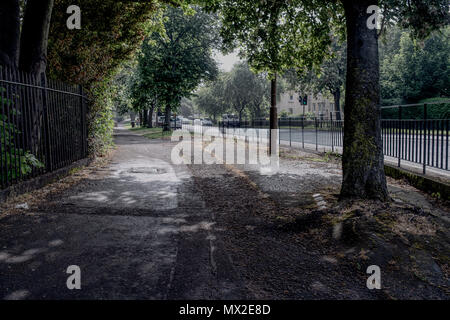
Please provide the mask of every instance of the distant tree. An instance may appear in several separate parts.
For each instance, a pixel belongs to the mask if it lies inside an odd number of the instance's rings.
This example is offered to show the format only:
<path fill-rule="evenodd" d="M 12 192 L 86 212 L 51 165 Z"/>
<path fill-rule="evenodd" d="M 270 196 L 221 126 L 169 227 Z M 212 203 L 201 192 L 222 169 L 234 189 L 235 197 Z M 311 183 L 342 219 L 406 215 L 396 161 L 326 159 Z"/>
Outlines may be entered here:
<path fill-rule="evenodd" d="M 224 101 L 230 104 L 239 117 L 240 122 L 247 111 L 257 117 L 263 116 L 264 108 L 269 99 L 268 82 L 264 75 L 260 74 L 258 75 L 252 72 L 246 62 L 242 62 L 234 65 L 226 80 L 224 88 Z"/>
<path fill-rule="evenodd" d="M 341 109 L 340 105 L 341 95 L 345 82 L 346 72 L 346 45 L 341 43 L 336 39 L 334 39 L 331 48 L 332 56 L 324 61 L 315 75 L 314 88 L 316 93 L 327 91 L 333 96 L 337 120 L 341 120 Z"/>
<path fill-rule="evenodd" d="M 229 51 L 237 47 L 240 49 L 241 55 L 247 59 L 250 66 L 257 72 L 266 72 L 271 82 L 271 87 L 270 129 L 277 129 L 277 111 L 276 107 L 277 99 L 277 75 L 282 73 L 289 68 L 301 68 L 320 62 L 329 43 L 328 31 L 330 26 L 326 23 L 319 24 L 329 19 L 335 5 L 333 2 L 326 8 L 317 6 L 311 1 L 278 1 L 225 0 L 207 1 L 207 7 L 219 11 L 222 18 L 221 34 L 224 42 L 224 49 Z M 272 147 L 271 153 L 275 151 Z M 314 27 L 320 25 L 318 29 Z"/>
<path fill-rule="evenodd" d="M 415 103 L 423 99 L 444 96 L 450 96 L 450 27 L 447 27 L 435 32 L 425 39 L 419 42 L 412 39 L 410 31 L 402 31 L 397 28 L 393 28 L 387 31 L 390 37 L 386 42 L 382 42 L 380 53 L 380 76 L 382 99 L 387 103 Z"/>
<path fill-rule="evenodd" d="M 194 102 L 198 109 L 212 117 L 214 122 L 216 122 L 218 116 L 226 112 L 229 107 L 229 105 L 225 95 L 225 90 L 227 83 L 228 74 L 220 74 L 216 80 L 212 82 L 208 83 L 203 87 L 199 89 L 194 100 Z"/>
<path fill-rule="evenodd" d="M 331 46 L 330 47 L 330 54 L 322 63 L 319 67 L 309 69 L 305 69 L 297 71 L 293 69 L 288 70 L 283 76 L 289 84 L 291 90 L 298 90 L 303 94 L 310 92 L 316 95 L 320 93 L 330 94 L 333 96 L 335 107 L 337 120 L 341 120 L 341 108 L 340 106 L 341 94 L 344 88 L 346 72 L 346 44 L 335 37 L 333 37 Z"/>
<path fill-rule="evenodd" d="M 190 96 L 192 92 L 202 81 L 215 79 L 218 72 L 216 63 L 212 56 L 212 49 L 217 47 L 219 43 L 218 31 L 215 16 L 203 12 L 195 7 L 196 12 L 192 14 L 185 14 L 182 9 L 168 8 L 164 14 L 164 23 L 165 33 L 155 32 L 145 41 L 142 50 L 142 55 L 139 59 L 138 76 L 143 90 L 154 90 L 158 97 L 158 103 L 164 106 L 166 118 L 164 130 L 170 130 L 170 115 L 172 111 L 176 111 L 182 98 Z"/>
<path fill-rule="evenodd" d="M 120 115 L 126 114 L 133 110 L 132 99 L 132 89 L 134 77 L 133 76 L 136 70 L 136 61 L 132 61 L 123 64 L 120 70 L 114 77 L 111 85 L 113 86 L 115 93 L 113 97 L 113 102 L 115 107 L 115 111 Z"/>
<path fill-rule="evenodd" d="M 184 117 L 192 117 L 195 112 L 195 106 L 193 100 L 189 98 L 183 97 L 181 100 L 180 104 L 179 113 L 181 115 Z"/>

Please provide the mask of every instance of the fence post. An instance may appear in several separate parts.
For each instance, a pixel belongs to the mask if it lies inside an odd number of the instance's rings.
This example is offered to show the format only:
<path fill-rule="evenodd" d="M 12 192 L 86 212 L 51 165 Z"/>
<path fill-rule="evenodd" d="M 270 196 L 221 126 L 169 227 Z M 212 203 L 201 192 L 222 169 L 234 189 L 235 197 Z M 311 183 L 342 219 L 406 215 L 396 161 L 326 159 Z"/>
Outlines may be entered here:
<path fill-rule="evenodd" d="M 316 116 L 315 119 L 315 131 L 316 135 L 315 133 L 316 139 L 316 151 L 318 151 L 318 121 Z"/>
<path fill-rule="evenodd" d="M 289 136 L 290 148 L 292 146 L 291 141 L 291 117 L 287 118 L 289 119 Z"/>
<path fill-rule="evenodd" d="M 303 114 L 302 119 L 302 147 L 304 150 L 304 121 L 305 117 Z"/>
<path fill-rule="evenodd" d="M 84 93 L 83 88 L 80 84 L 79 86 L 79 90 L 81 107 L 81 116 L 82 136 L 82 158 L 85 158 L 87 155 L 87 134 L 86 113 L 86 107 L 84 99 Z"/>
<path fill-rule="evenodd" d="M 277 128 L 278 132 L 278 139 L 279 137 L 278 146 L 282 145 L 281 144 L 281 131 L 280 126 L 281 122 L 281 118 L 278 118 L 278 130 Z"/>
<path fill-rule="evenodd" d="M 398 167 L 402 166 L 401 165 L 402 148 L 402 139 L 403 135 L 402 128 L 402 108 L 403 107 L 399 106 L 398 111 L 398 125 L 399 129 L 398 146 Z"/>
<path fill-rule="evenodd" d="M 427 104 L 424 104 L 424 117 L 423 136 L 423 174 L 427 173 L 426 172 L 426 164 L 427 146 L 426 139 L 428 131 L 427 118 Z"/>
<path fill-rule="evenodd" d="M 46 171 L 50 173 L 53 169 L 52 159 L 51 154 L 51 149 L 49 129 L 49 122 L 47 100 L 47 85 L 46 76 L 44 72 L 41 75 L 42 99 L 42 104 L 44 120 L 44 126 L 45 148 L 45 162 Z"/>
<path fill-rule="evenodd" d="M 332 151 L 334 154 L 334 142 L 333 127 L 333 119 L 332 112 L 330 112 L 330 121 L 331 119 L 330 125 L 331 137 Z"/>

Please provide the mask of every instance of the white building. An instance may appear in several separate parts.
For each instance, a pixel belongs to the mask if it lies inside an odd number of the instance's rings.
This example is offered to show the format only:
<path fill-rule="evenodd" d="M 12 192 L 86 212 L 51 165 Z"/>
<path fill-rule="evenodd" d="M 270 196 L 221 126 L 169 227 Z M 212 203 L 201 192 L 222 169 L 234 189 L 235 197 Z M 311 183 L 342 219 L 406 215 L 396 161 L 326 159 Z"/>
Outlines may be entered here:
<path fill-rule="evenodd" d="M 295 116 L 300 116 L 304 114 L 312 114 L 318 118 L 329 119 L 331 111 L 333 114 L 333 119 L 336 119 L 336 112 L 335 108 L 334 101 L 328 99 L 321 94 L 319 94 L 316 96 L 310 93 L 308 94 L 307 105 L 304 106 L 300 104 L 299 99 L 299 93 L 296 91 L 287 91 L 280 95 L 280 99 L 277 103 L 278 114 L 280 114 L 284 111 L 290 115 Z M 342 110 L 341 112 L 341 118 L 343 118 Z"/>

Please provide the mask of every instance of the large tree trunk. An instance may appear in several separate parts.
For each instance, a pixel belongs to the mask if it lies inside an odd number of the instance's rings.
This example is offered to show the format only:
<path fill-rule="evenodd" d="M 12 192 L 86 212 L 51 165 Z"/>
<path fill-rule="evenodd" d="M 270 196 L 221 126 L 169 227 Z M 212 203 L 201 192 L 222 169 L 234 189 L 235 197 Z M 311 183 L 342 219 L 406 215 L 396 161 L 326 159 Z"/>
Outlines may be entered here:
<path fill-rule="evenodd" d="M 27 3 L 22 29 L 22 34 L 20 44 L 19 66 L 23 71 L 31 73 L 37 76 L 45 71 L 47 62 L 47 48 L 50 23 L 54 0 L 28 0 Z"/>
<path fill-rule="evenodd" d="M 269 118 L 270 125 L 270 136 L 269 155 L 275 155 L 278 148 L 275 146 L 278 142 L 278 138 L 277 134 L 278 130 L 278 126 L 277 105 L 277 77 L 275 73 L 271 81 L 271 96 L 270 119 Z"/>
<path fill-rule="evenodd" d="M 19 0 L 1 0 L 0 7 L 0 65 L 12 67 L 17 67 L 19 50 L 20 32 L 20 7 Z"/>
<path fill-rule="evenodd" d="M 333 93 L 334 100 L 335 106 L 336 116 L 336 120 L 340 121 L 341 119 L 340 103 L 341 93 L 340 89 L 336 89 Z"/>
<path fill-rule="evenodd" d="M 388 194 L 384 170 L 384 161 L 382 149 L 379 102 L 380 98 L 379 73 L 378 42 L 376 29 L 369 30 L 366 23 L 369 16 L 366 12 L 368 6 L 379 2 L 372 0 L 342 0 L 345 9 L 347 33 L 347 75 L 346 82 L 344 140 L 343 157 L 342 163 L 343 169 L 343 179 L 340 198 L 365 198 L 378 199 L 384 201 L 388 199 Z"/>

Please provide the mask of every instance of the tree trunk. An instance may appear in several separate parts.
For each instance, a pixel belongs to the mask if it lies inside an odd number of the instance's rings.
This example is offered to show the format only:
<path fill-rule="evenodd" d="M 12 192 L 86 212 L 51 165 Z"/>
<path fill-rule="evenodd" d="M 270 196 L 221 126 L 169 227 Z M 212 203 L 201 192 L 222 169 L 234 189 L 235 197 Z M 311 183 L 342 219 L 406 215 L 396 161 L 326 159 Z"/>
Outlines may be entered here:
<path fill-rule="evenodd" d="M 366 13 L 367 7 L 378 2 L 373 0 L 342 0 L 345 10 L 347 33 L 347 75 L 346 82 L 344 139 L 343 158 L 342 162 L 343 170 L 343 179 L 340 198 L 364 198 L 378 199 L 384 201 L 388 200 L 388 194 L 384 169 L 384 161 L 382 149 L 379 102 L 380 98 L 378 49 L 377 29 L 367 29 L 366 21 L 370 15 Z"/>
<path fill-rule="evenodd" d="M 136 127 L 135 126 L 135 121 L 136 115 L 134 111 L 130 111 L 130 120 L 132 128 Z"/>
<path fill-rule="evenodd" d="M 27 3 L 23 22 L 21 39 L 20 44 L 19 67 L 23 71 L 31 73 L 37 76 L 45 71 L 47 62 L 47 48 L 50 23 L 54 0 L 28 0 Z"/>
<path fill-rule="evenodd" d="M 12 67 L 17 67 L 19 50 L 20 32 L 20 7 L 19 0 L 2 0 L 0 6 L 0 65 Z"/>
<path fill-rule="evenodd" d="M 168 104 L 165 109 L 165 121 L 163 131 L 169 131 L 171 130 L 170 125 L 170 120 L 171 108 Z"/>
<path fill-rule="evenodd" d="M 142 127 L 143 125 L 143 114 L 141 109 L 139 112 L 139 126 Z"/>
<path fill-rule="evenodd" d="M 341 119 L 340 102 L 341 93 L 340 89 L 336 89 L 333 94 L 334 98 L 335 107 L 336 115 L 336 120 L 340 121 Z"/>
<path fill-rule="evenodd" d="M 155 107 L 156 106 L 152 105 L 149 111 L 149 115 L 148 126 L 149 128 L 153 128 L 153 115 Z"/>
<path fill-rule="evenodd" d="M 143 127 L 147 127 L 148 123 L 148 111 L 149 110 L 145 109 L 143 111 Z"/>
<path fill-rule="evenodd" d="M 278 127 L 277 104 L 277 75 L 275 74 L 272 79 L 271 82 L 271 96 L 270 119 L 270 128 L 269 133 L 270 131 L 270 137 L 269 154 L 271 155 L 275 154 L 277 149 L 275 145 L 278 141 L 278 138 L 275 133 L 277 132 Z"/>

